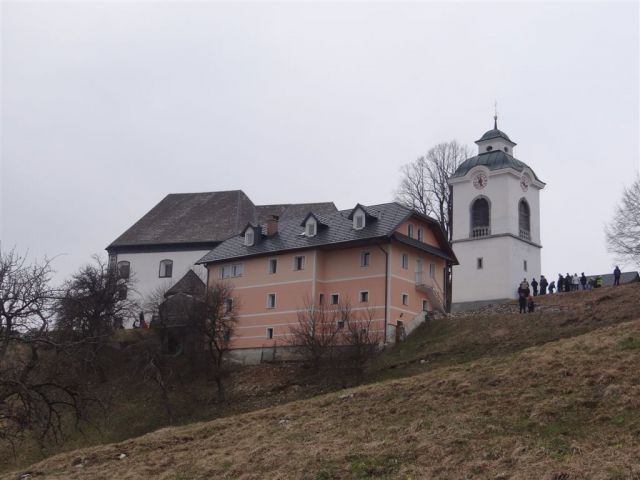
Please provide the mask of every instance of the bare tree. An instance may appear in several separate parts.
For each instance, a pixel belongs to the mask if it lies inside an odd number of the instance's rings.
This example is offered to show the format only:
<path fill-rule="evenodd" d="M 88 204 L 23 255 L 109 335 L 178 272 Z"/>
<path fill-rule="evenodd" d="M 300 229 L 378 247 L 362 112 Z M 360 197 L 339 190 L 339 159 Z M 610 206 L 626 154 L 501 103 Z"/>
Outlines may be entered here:
<path fill-rule="evenodd" d="M 232 340 L 238 320 L 237 316 L 238 306 L 237 299 L 233 297 L 233 289 L 228 283 L 216 282 L 208 287 L 202 305 L 202 329 L 211 364 L 213 375 L 217 389 L 217 402 L 224 402 L 226 397 L 224 383 L 225 378 L 229 375 L 229 365 L 227 361 L 228 353 L 232 345 Z"/>
<path fill-rule="evenodd" d="M 289 345 L 298 349 L 314 370 L 318 370 L 326 361 L 330 359 L 337 344 L 341 326 L 343 325 L 341 318 L 341 310 L 339 305 L 333 305 L 315 304 L 309 296 L 303 300 L 303 307 L 297 311 L 297 323 L 291 327 L 287 341 Z"/>
<path fill-rule="evenodd" d="M 87 399 L 78 378 L 73 371 L 74 364 L 67 355 L 71 345 L 59 341 L 51 333 L 51 326 L 54 309 L 53 302 L 58 292 L 49 286 L 52 270 L 50 260 L 29 264 L 23 256 L 13 250 L 5 254 L 0 254 L 0 439 L 13 445 L 29 432 L 34 433 L 40 441 L 50 436 L 57 440 L 62 433 L 68 412 L 78 421 L 83 420 Z"/>
<path fill-rule="evenodd" d="M 448 181 L 463 161 L 470 157 L 472 153 L 471 149 L 454 141 L 440 143 L 428 150 L 427 154 L 408 164 L 404 165 L 401 169 L 402 176 L 396 194 L 397 201 L 426 215 L 434 217 L 440 225 L 448 241 L 452 240 L 453 203 L 452 190 Z M 451 265 L 447 264 L 445 284 L 446 308 L 449 312 L 451 301 Z"/>
<path fill-rule="evenodd" d="M 83 362 L 86 368 L 95 368 L 102 382 L 106 381 L 106 370 L 98 361 L 98 354 L 106 344 L 114 329 L 121 326 L 125 320 L 134 316 L 136 307 L 135 303 L 128 299 L 128 291 L 131 285 L 131 279 L 123 279 L 115 268 L 111 268 L 96 254 L 93 258 L 94 262 L 83 267 L 70 278 L 63 286 L 63 292 L 56 302 L 56 326 L 58 333 L 76 341 L 81 341 L 79 354 L 84 357 Z"/>
<path fill-rule="evenodd" d="M 344 328 L 342 329 L 340 337 L 341 343 L 347 347 L 346 353 L 351 365 L 360 377 L 364 373 L 367 362 L 374 357 L 382 340 L 379 331 L 375 329 L 376 315 L 376 308 L 368 308 L 364 310 L 360 310 L 358 315 L 354 315 L 350 306 L 345 306 L 341 311 L 341 317 L 344 322 Z"/>
<path fill-rule="evenodd" d="M 631 186 L 624 189 L 621 202 L 617 207 L 616 212 L 610 224 L 607 225 L 605 229 L 608 251 L 615 254 L 617 259 L 622 263 L 634 263 L 640 266 L 640 176 L 637 176 Z"/>

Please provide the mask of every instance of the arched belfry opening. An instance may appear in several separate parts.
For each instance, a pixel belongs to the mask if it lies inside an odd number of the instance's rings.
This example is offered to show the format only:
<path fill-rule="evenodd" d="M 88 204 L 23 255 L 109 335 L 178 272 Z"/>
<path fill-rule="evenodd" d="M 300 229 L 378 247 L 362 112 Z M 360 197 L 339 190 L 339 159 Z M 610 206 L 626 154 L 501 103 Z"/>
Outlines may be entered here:
<path fill-rule="evenodd" d="M 479 197 L 472 202 L 471 211 L 471 237 L 474 238 L 487 236 L 491 234 L 490 223 L 490 203 L 486 197 Z"/>
<path fill-rule="evenodd" d="M 530 209 L 529 205 L 524 198 L 519 201 L 518 209 L 519 227 L 519 236 L 525 239 L 530 240 L 531 236 L 530 225 Z"/>

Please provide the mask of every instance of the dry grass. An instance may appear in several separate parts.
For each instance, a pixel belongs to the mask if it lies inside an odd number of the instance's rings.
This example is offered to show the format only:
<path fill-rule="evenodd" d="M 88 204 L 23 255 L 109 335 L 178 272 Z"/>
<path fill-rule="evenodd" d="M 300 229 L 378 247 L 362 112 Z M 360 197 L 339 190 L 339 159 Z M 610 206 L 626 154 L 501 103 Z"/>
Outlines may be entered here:
<path fill-rule="evenodd" d="M 333 479 L 342 478 L 544 479 L 555 480 L 592 479 L 640 479 L 640 311 L 640 286 L 548 298 L 547 313 L 519 317 L 514 315 L 491 316 L 450 320 L 450 324 L 432 323 L 408 343 L 384 356 L 377 366 L 379 376 L 415 374 L 207 422 L 160 430 L 135 439 L 56 455 L 28 468 L 34 478 L 138 478 L 185 479 L 235 478 L 250 479 L 275 478 Z M 18 471 L 1 478 L 18 478 Z"/>

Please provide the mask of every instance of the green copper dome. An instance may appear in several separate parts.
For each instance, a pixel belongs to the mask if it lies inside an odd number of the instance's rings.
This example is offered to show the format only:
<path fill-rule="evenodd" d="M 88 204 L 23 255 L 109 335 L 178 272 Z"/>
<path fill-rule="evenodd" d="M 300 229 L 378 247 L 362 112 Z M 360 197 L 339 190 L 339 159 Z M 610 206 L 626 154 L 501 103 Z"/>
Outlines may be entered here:
<path fill-rule="evenodd" d="M 469 158 L 463 162 L 452 176 L 452 178 L 461 177 L 465 176 L 470 170 L 477 166 L 483 166 L 487 168 L 491 171 L 507 168 L 511 168 L 521 173 L 525 168 L 529 168 L 533 174 L 536 180 L 540 181 L 534 171 L 523 162 L 520 161 L 514 157 L 500 150 L 488 152 Z"/>

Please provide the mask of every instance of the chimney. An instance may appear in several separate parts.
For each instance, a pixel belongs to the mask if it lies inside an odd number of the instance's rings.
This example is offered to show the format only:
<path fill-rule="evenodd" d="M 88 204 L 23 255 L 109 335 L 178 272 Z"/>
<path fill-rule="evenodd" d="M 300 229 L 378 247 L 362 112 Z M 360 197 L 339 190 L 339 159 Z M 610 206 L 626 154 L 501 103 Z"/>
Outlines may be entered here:
<path fill-rule="evenodd" d="M 275 215 L 269 215 L 267 218 L 267 236 L 272 236 L 278 233 L 278 223 L 279 217 Z"/>

